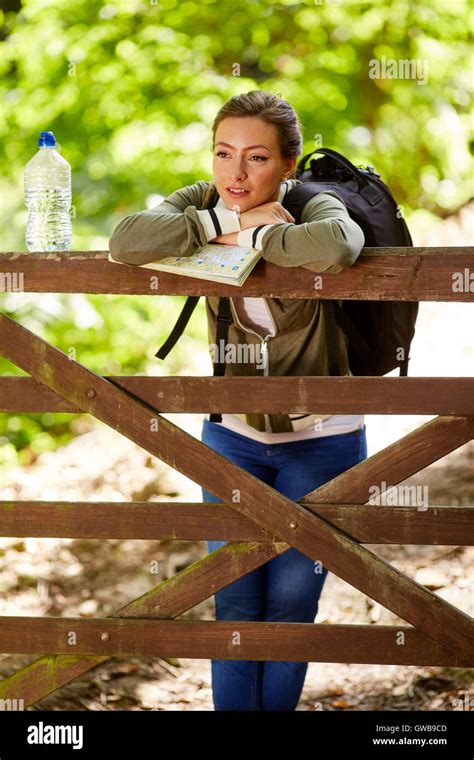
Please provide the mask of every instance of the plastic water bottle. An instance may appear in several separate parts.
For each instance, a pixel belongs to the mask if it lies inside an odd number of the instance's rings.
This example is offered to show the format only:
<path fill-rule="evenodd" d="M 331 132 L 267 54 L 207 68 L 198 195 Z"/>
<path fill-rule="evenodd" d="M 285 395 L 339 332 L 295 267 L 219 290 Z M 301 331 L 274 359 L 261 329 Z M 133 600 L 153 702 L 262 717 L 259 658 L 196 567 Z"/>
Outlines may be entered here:
<path fill-rule="evenodd" d="M 56 142 L 53 132 L 42 131 L 38 141 L 39 150 L 26 165 L 24 171 L 24 181 L 25 199 L 29 212 L 26 230 L 26 244 L 29 251 L 51 251 L 70 250 L 72 238 L 72 226 L 69 212 L 71 204 L 71 165 L 55 150 Z"/>

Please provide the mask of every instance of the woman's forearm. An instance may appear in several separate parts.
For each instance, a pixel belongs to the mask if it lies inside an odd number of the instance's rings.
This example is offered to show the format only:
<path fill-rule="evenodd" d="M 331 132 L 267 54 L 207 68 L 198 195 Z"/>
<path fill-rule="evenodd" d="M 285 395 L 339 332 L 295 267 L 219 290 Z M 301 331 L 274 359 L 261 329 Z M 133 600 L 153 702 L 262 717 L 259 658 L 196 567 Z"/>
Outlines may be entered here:
<path fill-rule="evenodd" d="M 238 232 L 233 232 L 231 233 L 227 233 L 219 236 L 208 242 L 212 243 L 218 243 L 230 245 L 237 245 L 237 238 Z"/>

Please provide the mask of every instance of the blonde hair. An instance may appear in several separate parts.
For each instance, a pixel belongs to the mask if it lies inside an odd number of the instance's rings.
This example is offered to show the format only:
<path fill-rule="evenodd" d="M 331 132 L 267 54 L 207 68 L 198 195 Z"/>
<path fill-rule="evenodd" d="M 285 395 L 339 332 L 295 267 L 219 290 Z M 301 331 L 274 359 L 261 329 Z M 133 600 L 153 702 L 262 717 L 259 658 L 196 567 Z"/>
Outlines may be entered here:
<path fill-rule="evenodd" d="M 212 128 L 212 151 L 214 149 L 216 130 L 221 121 L 228 117 L 246 117 L 255 116 L 260 118 L 267 123 L 275 126 L 282 157 L 287 158 L 298 157 L 302 152 L 303 143 L 301 125 L 297 114 L 290 104 L 273 93 L 257 90 L 253 90 L 246 93 L 231 97 L 219 110 L 214 120 Z M 215 191 L 215 183 L 211 181 L 206 191 L 203 204 L 206 209 Z M 295 177 L 296 168 L 288 177 Z"/>

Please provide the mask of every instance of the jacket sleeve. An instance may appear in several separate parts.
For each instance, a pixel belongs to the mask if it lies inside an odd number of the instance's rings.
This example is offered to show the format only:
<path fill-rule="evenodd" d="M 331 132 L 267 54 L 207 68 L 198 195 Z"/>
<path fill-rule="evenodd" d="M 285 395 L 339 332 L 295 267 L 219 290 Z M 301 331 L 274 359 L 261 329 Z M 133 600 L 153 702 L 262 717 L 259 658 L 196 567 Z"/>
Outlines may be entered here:
<path fill-rule="evenodd" d="M 237 235 L 237 240 L 239 245 L 252 245 L 262 251 L 262 257 L 269 262 L 285 267 L 302 267 L 315 272 L 338 273 L 355 262 L 365 244 L 365 236 L 360 226 L 351 219 L 343 200 L 335 191 L 327 190 L 310 199 L 304 207 L 300 224 L 296 224 L 283 222 L 245 229 Z"/>
<path fill-rule="evenodd" d="M 123 218 L 115 228 L 109 241 L 109 252 L 111 257 L 118 262 L 137 265 L 144 264 L 169 256 L 190 256 L 200 247 L 220 235 L 241 230 L 239 219 L 235 211 L 220 207 L 207 210 L 200 209 L 208 183 L 202 180 L 197 183 L 177 190 L 152 209 L 137 212 Z"/>

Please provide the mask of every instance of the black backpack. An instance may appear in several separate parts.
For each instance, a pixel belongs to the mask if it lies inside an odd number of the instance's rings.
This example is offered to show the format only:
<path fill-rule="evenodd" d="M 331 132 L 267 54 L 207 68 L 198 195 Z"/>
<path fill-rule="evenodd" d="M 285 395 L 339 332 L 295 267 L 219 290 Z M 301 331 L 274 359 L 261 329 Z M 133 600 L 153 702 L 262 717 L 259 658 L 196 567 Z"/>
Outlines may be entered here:
<path fill-rule="evenodd" d="M 407 247 L 413 244 L 406 222 L 398 213 L 398 207 L 389 189 L 372 166 L 357 168 L 341 154 L 331 149 L 321 148 L 304 156 L 297 165 L 296 176 L 302 183 L 288 192 L 282 204 L 295 217 L 295 223 L 300 223 L 302 210 L 309 199 L 321 192 L 332 189 L 338 193 L 344 201 L 350 216 L 363 230 L 365 238 L 364 247 Z M 367 301 L 320 299 L 325 313 L 329 355 L 329 375 L 340 375 L 336 344 L 336 322 L 348 338 L 348 359 L 353 376 L 382 376 L 399 366 L 401 376 L 407 376 L 410 344 L 413 338 L 419 302 L 401 301 Z M 164 359 L 181 335 L 200 297 L 189 296 L 170 336 L 156 354 L 157 358 Z M 220 340 L 227 340 L 228 330 L 232 319 L 228 297 L 220 297 L 217 317 L 216 344 L 221 345 Z M 214 376 L 224 376 L 225 362 L 214 362 Z M 322 154 L 322 158 L 311 159 L 310 168 L 306 170 L 306 161 L 315 154 Z M 210 421 L 221 422 L 221 414 L 211 414 Z M 402 358 L 397 357 L 401 349 Z"/>

